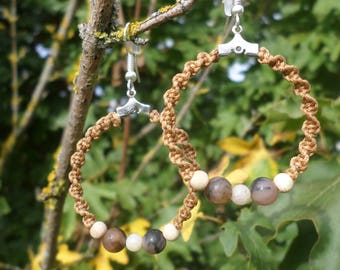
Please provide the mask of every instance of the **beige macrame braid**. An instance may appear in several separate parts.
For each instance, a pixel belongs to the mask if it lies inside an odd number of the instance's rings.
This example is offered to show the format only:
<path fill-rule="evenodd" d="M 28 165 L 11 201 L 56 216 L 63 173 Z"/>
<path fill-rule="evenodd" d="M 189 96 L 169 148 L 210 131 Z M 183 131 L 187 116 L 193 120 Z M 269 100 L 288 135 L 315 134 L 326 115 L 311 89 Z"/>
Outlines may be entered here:
<path fill-rule="evenodd" d="M 98 120 L 95 125 L 89 128 L 82 139 L 79 140 L 76 146 L 76 151 L 71 157 L 70 163 L 71 169 L 69 176 L 70 183 L 69 193 L 74 199 L 75 203 L 74 206 L 76 213 L 82 216 L 83 224 L 90 229 L 96 220 L 94 214 L 90 212 L 88 203 L 85 200 L 83 196 L 83 190 L 81 184 L 82 175 L 81 170 L 82 167 L 85 163 L 85 155 L 91 148 L 92 142 L 100 138 L 103 131 L 107 131 L 111 127 L 119 127 L 121 123 L 121 118 L 116 113 L 112 112 Z M 192 163 L 195 157 L 195 152 L 192 146 L 188 142 L 188 135 L 184 131 L 180 130 L 177 133 L 177 138 L 182 146 L 182 150 L 176 152 L 172 151 L 172 160 L 189 159 Z M 191 210 L 196 205 L 197 201 L 195 195 L 189 193 L 185 199 L 186 207 L 190 207 Z M 151 122 L 155 123 L 159 122 L 160 116 L 156 110 L 153 110 L 149 116 Z M 188 215 L 186 210 L 180 210 L 175 220 L 184 220 L 182 217 Z M 180 166 L 186 162 L 184 161 L 180 161 L 176 164 L 185 173 L 188 169 L 186 165 Z M 180 229 L 183 221 L 175 226 Z M 184 155 L 181 153 L 187 153 Z"/>
<path fill-rule="evenodd" d="M 186 185 L 191 178 L 195 170 L 200 169 L 196 159 L 196 155 L 194 147 L 189 143 L 187 133 L 176 126 L 176 119 L 175 106 L 179 103 L 180 91 L 185 89 L 188 83 L 189 79 L 196 75 L 201 69 L 209 66 L 213 63 L 219 61 L 218 52 L 216 49 L 209 53 L 202 52 L 198 54 L 197 60 L 186 62 L 183 71 L 175 75 L 172 80 L 172 87 L 163 95 L 165 106 L 160 116 L 160 121 L 163 132 L 163 138 L 164 144 L 169 150 L 170 161 L 179 167 L 179 171 Z M 299 154 L 290 159 L 290 168 L 285 171 L 290 175 L 293 180 L 297 179 L 298 174 L 303 172 L 307 167 L 309 159 L 315 152 L 317 148 L 316 137 L 320 130 L 320 124 L 315 116 L 318 109 L 318 105 L 315 99 L 310 96 L 310 84 L 299 76 L 299 72 L 296 67 L 286 64 L 284 56 L 272 56 L 266 48 L 260 48 L 258 59 L 259 63 L 263 64 L 267 64 L 275 71 L 281 72 L 286 80 L 292 83 L 295 94 L 302 99 L 301 109 L 305 115 L 306 119 L 303 124 L 302 129 L 304 136 L 303 140 L 299 143 Z M 197 196 L 189 185 L 189 192 L 179 213 L 174 222 L 175 226 L 179 229 L 184 221 L 190 218 L 192 209 L 197 203 Z"/>
<path fill-rule="evenodd" d="M 310 95 L 311 87 L 308 81 L 301 78 L 299 74 L 299 70 L 294 66 L 287 64 L 285 59 L 282 55 L 272 56 L 266 48 L 260 48 L 258 60 L 260 64 L 268 64 L 272 70 L 282 73 L 284 78 L 289 82 L 293 83 L 293 87 L 294 93 L 302 99 L 301 109 L 305 115 L 306 119 L 303 124 L 302 129 L 304 137 L 299 144 L 299 154 L 291 158 L 290 162 L 290 166 L 285 172 L 290 175 L 293 180 L 297 178 L 299 174 L 305 171 L 308 165 L 309 158 L 316 152 L 317 146 L 316 138 L 320 130 L 320 124 L 316 117 L 318 109 L 318 102 Z"/>
<path fill-rule="evenodd" d="M 164 144 L 169 150 L 169 157 L 171 162 L 179 167 L 179 172 L 183 180 L 187 185 L 189 189 L 188 195 L 186 197 L 183 202 L 183 206 L 179 209 L 179 213 L 173 222 L 177 229 L 181 229 L 183 222 L 187 220 L 191 217 L 191 211 L 197 203 L 198 201 L 196 193 L 188 184 L 194 172 L 199 169 L 199 165 L 196 160 L 196 152 L 193 146 L 189 142 L 189 135 L 184 131 L 176 126 L 176 118 L 175 107 L 179 101 L 180 95 L 180 91 L 185 89 L 190 78 L 196 75 L 201 69 L 209 66 L 218 60 L 218 50 L 214 50 L 210 53 L 202 52 L 198 54 L 196 61 L 189 61 L 185 63 L 183 71 L 175 75 L 172 80 L 172 87 L 163 95 L 165 106 L 160 116 L 160 121 L 163 132 L 163 140 Z"/>
<path fill-rule="evenodd" d="M 75 202 L 74 206 L 75 210 L 78 214 L 82 216 L 82 220 L 84 225 L 89 228 L 93 225 L 96 220 L 94 215 L 90 212 L 88 204 L 83 197 L 83 191 L 82 187 L 80 183 L 82 177 L 81 168 L 85 163 L 85 153 L 89 151 L 91 147 L 92 142 L 98 139 L 103 131 L 108 130 L 111 126 L 116 127 L 120 126 L 121 122 L 120 117 L 116 113 L 112 112 L 98 120 L 95 125 L 89 128 L 82 139 L 79 140 L 76 146 L 76 151 L 71 157 L 70 166 L 71 164 L 71 170 L 69 174 L 69 179 L 71 183 L 69 190 L 69 194 L 73 197 Z"/>

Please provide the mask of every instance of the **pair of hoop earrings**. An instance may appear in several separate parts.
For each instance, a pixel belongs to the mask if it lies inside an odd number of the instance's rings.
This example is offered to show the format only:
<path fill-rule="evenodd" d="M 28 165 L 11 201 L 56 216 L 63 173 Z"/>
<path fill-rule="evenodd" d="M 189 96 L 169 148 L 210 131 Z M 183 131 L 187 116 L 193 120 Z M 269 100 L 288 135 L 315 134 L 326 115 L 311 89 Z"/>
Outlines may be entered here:
<path fill-rule="evenodd" d="M 280 192 L 287 192 L 291 190 L 298 175 L 306 170 L 311 156 L 316 152 L 317 146 L 316 138 L 320 130 L 320 124 L 316 117 L 318 106 L 317 102 L 310 94 L 311 87 L 308 81 L 301 78 L 298 69 L 294 66 L 287 64 L 285 58 L 280 55 L 272 56 L 266 48 L 258 48 L 257 44 L 246 42 L 240 35 L 242 28 L 239 24 L 239 14 L 244 11 L 236 6 L 234 13 L 237 19 L 233 29 L 234 35 L 233 40 L 226 44 L 221 45 L 210 53 L 200 52 L 196 60 L 186 62 L 183 71 L 172 78 L 172 87 L 164 93 L 164 108 L 159 114 L 155 109 L 149 113 L 150 108 L 134 99 L 135 92 L 133 86 L 134 76 L 127 76 L 129 102 L 124 106 L 99 119 L 95 124 L 87 130 L 83 138 L 78 141 L 75 152 L 70 159 L 71 169 L 69 175 L 70 185 L 69 192 L 75 202 L 74 207 L 76 212 L 81 215 L 83 224 L 87 227 L 92 238 L 101 239 L 104 248 L 110 252 L 120 252 L 124 247 L 133 252 L 143 249 L 152 254 L 160 253 L 165 247 L 167 241 L 174 241 L 179 237 L 183 222 L 191 218 L 191 210 L 198 204 L 197 192 L 204 191 L 208 200 L 217 205 L 224 205 L 230 200 L 239 205 L 244 205 L 252 202 L 259 205 L 269 205 L 276 200 Z M 233 187 L 227 179 L 220 177 L 209 178 L 207 173 L 201 169 L 197 161 L 195 149 L 190 143 L 188 134 L 177 126 L 175 108 L 180 99 L 181 91 L 185 90 L 189 80 L 200 71 L 218 61 L 221 55 L 227 55 L 232 53 L 256 56 L 259 63 L 268 65 L 273 71 L 282 73 L 284 79 L 292 84 L 294 93 L 301 99 L 301 109 L 305 116 L 302 128 L 304 137 L 299 143 L 297 155 L 291 158 L 289 168 L 275 176 L 273 180 L 266 177 L 260 177 L 254 180 L 249 187 L 240 183 Z M 103 132 L 112 127 L 119 127 L 121 123 L 121 117 L 136 111 L 143 111 L 149 114 L 150 122 L 159 123 L 163 131 L 162 136 L 164 145 L 168 148 L 170 161 L 177 166 L 182 179 L 188 190 L 176 217 L 161 229 L 151 229 L 143 236 L 134 233 L 127 236 L 122 229 L 116 227 L 109 229 L 103 221 L 97 221 L 94 214 L 90 212 L 88 204 L 84 198 L 81 183 L 82 176 L 81 169 L 85 162 L 85 153 L 89 151 L 93 141 L 98 140 Z"/>

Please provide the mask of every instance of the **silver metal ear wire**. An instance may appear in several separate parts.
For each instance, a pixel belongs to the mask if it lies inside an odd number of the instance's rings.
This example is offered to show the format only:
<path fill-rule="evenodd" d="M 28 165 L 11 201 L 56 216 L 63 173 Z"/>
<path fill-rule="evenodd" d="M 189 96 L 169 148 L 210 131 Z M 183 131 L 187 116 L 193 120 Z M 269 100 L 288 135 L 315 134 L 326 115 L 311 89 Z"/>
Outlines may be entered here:
<path fill-rule="evenodd" d="M 116 111 L 118 115 L 122 117 L 130 115 L 134 113 L 140 113 L 149 114 L 151 110 L 151 106 L 140 102 L 135 98 L 136 92 L 134 85 L 134 82 L 138 79 L 140 82 L 138 71 L 136 59 L 136 55 L 139 55 L 141 51 L 140 46 L 136 44 L 131 41 L 127 41 L 127 30 L 130 23 L 127 23 L 124 28 L 124 33 L 123 39 L 125 42 L 127 54 L 127 71 L 125 74 L 125 78 L 127 82 L 127 93 L 128 99 L 127 103 L 122 106 L 117 107 Z"/>
<path fill-rule="evenodd" d="M 256 43 L 252 43 L 247 41 L 242 37 L 241 33 L 243 29 L 240 23 L 240 17 L 244 10 L 242 3 L 242 0 L 223 0 L 225 13 L 228 16 L 233 16 L 234 22 L 234 26 L 232 27 L 232 31 L 234 35 L 233 39 L 227 43 L 218 45 L 218 50 L 219 56 L 227 56 L 232 53 L 239 54 L 243 54 L 249 56 L 258 56 L 259 49 L 259 45 Z"/>

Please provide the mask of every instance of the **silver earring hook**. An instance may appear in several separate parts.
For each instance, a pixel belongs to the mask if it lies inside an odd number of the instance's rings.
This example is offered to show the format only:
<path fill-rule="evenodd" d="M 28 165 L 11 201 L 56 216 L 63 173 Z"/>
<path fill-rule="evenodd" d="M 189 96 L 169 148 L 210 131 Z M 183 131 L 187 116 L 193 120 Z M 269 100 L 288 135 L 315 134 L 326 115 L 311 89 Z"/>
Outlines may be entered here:
<path fill-rule="evenodd" d="M 127 71 L 125 75 L 125 78 L 127 82 L 127 97 L 129 98 L 126 104 L 122 105 L 124 106 L 117 107 L 116 111 L 118 115 L 122 117 L 130 115 L 134 113 L 140 113 L 149 114 L 151 109 L 150 105 L 144 104 L 140 102 L 135 98 L 136 92 L 134 85 L 134 82 L 138 79 L 140 82 L 138 72 L 136 56 L 140 54 L 141 50 L 140 51 L 140 46 L 131 41 L 127 41 L 127 30 L 130 23 L 128 22 L 124 28 L 123 35 L 123 39 L 125 42 L 127 54 Z"/>
<path fill-rule="evenodd" d="M 232 31 L 234 35 L 233 39 L 227 43 L 218 45 L 218 52 L 220 56 L 226 56 L 232 53 L 240 54 L 244 54 L 248 56 L 258 56 L 259 50 L 259 45 L 256 43 L 252 43 L 245 40 L 241 35 L 243 29 L 240 23 L 240 15 L 245 11 L 242 4 L 242 0 L 223 0 L 225 13 L 228 16 L 234 16 L 234 26 L 232 27 Z"/>

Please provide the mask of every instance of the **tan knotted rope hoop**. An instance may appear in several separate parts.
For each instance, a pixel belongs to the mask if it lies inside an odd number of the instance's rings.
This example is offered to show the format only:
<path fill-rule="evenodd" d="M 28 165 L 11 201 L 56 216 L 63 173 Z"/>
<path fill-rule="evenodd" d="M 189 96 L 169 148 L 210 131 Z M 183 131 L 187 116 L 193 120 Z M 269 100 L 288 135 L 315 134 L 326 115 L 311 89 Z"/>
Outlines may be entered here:
<path fill-rule="evenodd" d="M 183 130 L 178 128 L 176 124 L 176 118 L 175 107 L 179 102 L 181 90 L 185 89 L 188 83 L 189 79 L 196 75 L 200 70 L 209 66 L 213 63 L 219 61 L 218 51 L 216 49 L 209 53 L 203 52 L 199 53 L 195 61 L 189 61 L 185 63 L 183 71 L 175 75 L 172 80 L 172 87 L 166 91 L 163 97 L 165 105 L 160 117 L 161 126 L 163 130 L 163 138 L 164 144 L 169 150 L 169 155 L 171 162 L 177 165 L 184 182 L 189 186 L 189 194 L 191 198 L 190 204 L 184 204 L 181 210 L 181 214 L 175 220 L 176 227 L 180 227 L 181 222 L 190 218 L 190 211 L 197 202 L 197 197 L 189 182 L 195 171 L 199 169 L 199 165 L 195 159 L 196 155 L 194 147 L 189 143 L 187 133 Z M 301 78 L 299 74 L 299 70 L 294 66 L 287 64 L 285 59 L 282 55 L 272 56 L 266 48 L 260 48 L 258 58 L 258 62 L 262 64 L 267 64 L 273 71 L 280 72 L 287 81 L 293 84 L 294 93 L 302 99 L 301 109 L 306 118 L 302 126 L 304 137 L 300 143 L 298 149 L 299 153 L 290 159 L 290 167 L 284 171 L 293 181 L 297 178 L 299 174 L 306 170 L 309 159 L 315 152 L 317 148 L 317 143 L 316 138 L 320 130 L 320 124 L 316 117 L 318 106 L 317 102 L 310 94 L 311 87 L 308 81 Z"/>

